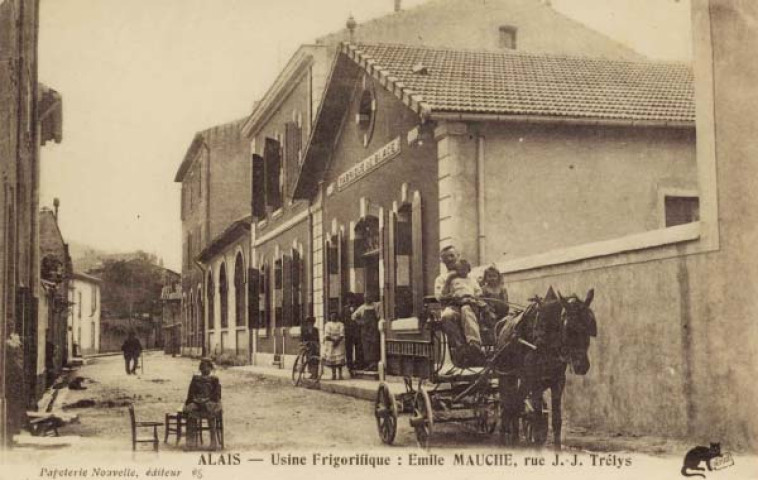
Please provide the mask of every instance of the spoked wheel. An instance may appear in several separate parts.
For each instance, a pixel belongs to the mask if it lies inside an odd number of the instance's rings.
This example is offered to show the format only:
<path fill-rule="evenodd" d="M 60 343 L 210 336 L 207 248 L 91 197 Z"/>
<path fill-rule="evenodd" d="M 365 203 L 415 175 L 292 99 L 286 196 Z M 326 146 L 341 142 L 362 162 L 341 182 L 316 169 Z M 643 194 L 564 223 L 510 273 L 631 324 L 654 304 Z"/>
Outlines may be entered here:
<path fill-rule="evenodd" d="M 423 448 L 427 448 L 433 431 L 433 413 L 430 398 L 425 389 L 422 386 L 417 392 L 414 399 L 413 412 L 413 416 L 411 419 L 411 426 L 414 428 L 418 445 Z"/>
<path fill-rule="evenodd" d="M 488 434 L 494 433 L 497 427 L 498 423 L 499 405 L 497 400 L 491 395 L 479 395 L 474 410 L 476 428 L 479 433 Z"/>
<path fill-rule="evenodd" d="M 394 441 L 397 430 L 397 423 L 398 413 L 394 395 L 390 391 L 386 383 L 381 382 L 378 388 L 375 403 L 375 416 L 379 435 L 383 443 L 390 445 Z"/>
<path fill-rule="evenodd" d="M 303 359 L 301 363 L 299 374 L 299 384 L 306 388 L 314 388 L 319 384 L 323 369 L 322 363 L 318 357 L 314 356 L 310 357 L 306 362 L 306 355 L 303 355 Z M 318 363 L 315 367 L 311 367 L 308 363 Z"/>
<path fill-rule="evenodd" d="M 296 358 L 292 370 L 292 376 L 291 374 L 292 381 L 295 386 L 299 386 L 301 382 L 302 370 L 307 354 L 302 351 Z"/>

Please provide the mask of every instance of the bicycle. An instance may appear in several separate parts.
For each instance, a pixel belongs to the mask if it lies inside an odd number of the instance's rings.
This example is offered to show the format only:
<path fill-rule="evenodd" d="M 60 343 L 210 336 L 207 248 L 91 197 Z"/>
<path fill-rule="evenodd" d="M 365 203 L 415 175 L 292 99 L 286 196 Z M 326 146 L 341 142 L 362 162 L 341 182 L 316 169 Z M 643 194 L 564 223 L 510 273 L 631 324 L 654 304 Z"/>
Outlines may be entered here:
<path fill-rule="evenodd" d="M 319 355 L 312 353 L 315 349 L 307 343 L 303 343 L 293 365 L 292 372 L 292 381 L 295 386 L 302 386 L 306 388 L 314 388 L 320 381 L 323 371 L 323 366 Z"/>

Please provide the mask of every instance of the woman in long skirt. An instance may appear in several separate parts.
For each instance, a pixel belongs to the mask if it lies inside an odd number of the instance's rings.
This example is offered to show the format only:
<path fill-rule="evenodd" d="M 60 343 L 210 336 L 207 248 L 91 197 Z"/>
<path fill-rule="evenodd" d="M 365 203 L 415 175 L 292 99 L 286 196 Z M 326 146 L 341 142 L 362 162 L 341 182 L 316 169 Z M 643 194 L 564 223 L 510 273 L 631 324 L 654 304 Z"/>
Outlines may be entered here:
<path fill-rule="evenodd" d="M 330 367 L 332 372 L 332 380 L 337 380 L 337 374 L 342 381 L 342 368 L 346 363 L 345 334 L 344 325 L 339 321 L 338 314 L 334 312 L 330 314 L 329 320 L 324 327 L 324 337 L 325 341 L 324 348 L 324 364 Z"/>

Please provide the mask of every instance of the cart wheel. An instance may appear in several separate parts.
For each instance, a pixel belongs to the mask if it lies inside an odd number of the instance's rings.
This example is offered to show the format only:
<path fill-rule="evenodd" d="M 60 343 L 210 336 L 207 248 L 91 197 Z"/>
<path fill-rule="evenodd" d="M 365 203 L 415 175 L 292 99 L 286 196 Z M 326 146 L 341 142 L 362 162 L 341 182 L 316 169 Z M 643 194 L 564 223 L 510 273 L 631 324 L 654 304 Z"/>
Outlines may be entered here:
<path fill-rule="evenodd" d="M 414 428 L 418 445 L 423 448 L 427 448 L 433 431 L 433 412 L 429 395 L 423 387 L 418 390 L 414 399 L 413 416 L 411 420 L 411 426 Z"/>
<path fill-rule="evenodd" d="M 390 391 L 386 383 L 381 382 L 378 388 L 375 403 L 375 416 L 379 435 L 383 443 L 390 445 L 394 442 L 397 430 L 397 421 L 398 415 L 395 397 Z"/>
<path fill-rule="evenodd" d="M 476 427 L 479 432 L 485 434 L 491 434 L 495 432 L 498 424 L 498 418 L 499 406 L 497 400 L 496 400 L 490 396 L 483 395 L 478 398 L 476 406 L 474 410 L 474 414 L 476 418 Z"/>
<path fill-rule="evenodd" d="M 292 381 L 295 386 L 299 386 L 301 382 L 302 370 L 303 365 L 305 358 L 305 354 L 301 353 L 297 355 L 297 356 L 293 364 L 292 373 L 291 378 L 292 376 Z"/>

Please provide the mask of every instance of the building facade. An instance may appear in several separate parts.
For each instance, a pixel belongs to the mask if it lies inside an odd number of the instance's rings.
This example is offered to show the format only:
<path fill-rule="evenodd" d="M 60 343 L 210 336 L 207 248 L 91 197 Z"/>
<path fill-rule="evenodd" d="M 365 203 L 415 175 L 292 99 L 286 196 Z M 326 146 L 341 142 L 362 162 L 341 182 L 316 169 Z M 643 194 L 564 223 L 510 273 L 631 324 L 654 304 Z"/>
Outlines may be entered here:
<path fill-rule="evenodd" d="M 249 363 L 252 350 L 252 339 L 248 317 L 248 283 L 250 232 L 250 217 L 248 216 L 231 224 L 222 234 L 217 237 L 199 254 L 198 261 L 204 268 L 204 296 L 203 300 L 206 323 L 206 343 L 208 354 L 216 358 L 222 355 L 236 357 L 241 363 Z"/>
<path fill-rule="evenodd" d="M 181 183 L 181 209 L 183 250 L 182 259 L 182 313 L 183 317 L 182 354 L 199 355 L 205 354 L 203 271 L 196 262 L 196 258 L 212 239 L 220 234 L 233 222 L 250 213 L 250 164 L 248 143 L 240 135 L 240 121 L 227 123 L 198 133 L 187 151 L 175 177 L 175 182 Z"/>
<path fill-rule="evenodd" d="M 311 124 L 317 113 L 327 107 L 322 101 L 327 82 L 342 83 L 345 79 L 333 77 L 334 60 L 342 40 L 402 43 L 473 48 L 480 50 L 572 53 L 619 59 L 641 60 L 640 54 L 569 19 L 538 0 L 482 2 L 474 1 L 455 2 L 436 0 L 406 11 L 400 8 L 393 14 L 359 25 L 348 23 L 347 30 L 318 38 L 316 45 L 300 47 L 243 126 L 243 133 L 249 141 L 253 160 L 253 220 L 250 256 L 257 280 L 258 295 L 251 311 L 258 314 L 250 321 L 254 326 L 254 360 L 284 368 L 299 350 L 299 324 L 306 315 L 314 315 L 322 327 L 325 312 L 339 305 L 338 296 L 352 288 L 363 291 L 365 281 L 372 282 L 370 288 L 375 289 L 379 259 L 365 259 L 372 267 L 366 270 L 369 280 L 353 275 L 353 286 L 346 279 L 338 289 L 323 271 L 331 255 L 343 260 L 332 260 L 329 268 L 334 269 L 337 261 L 347 262 L 349 243 L 367 223 L 361 221 L 365 215 L 373 225 L 378 218 L 379 203 L 361 205 L 357 196 L 352 208 L 362 209 L 343 224 L 335 218 L 325 218 L 321 204 L 325 191 L 308 192 L 310 196 L 296 197 L 294 193 L 296 177 L 314 175 L 304 163 L 304 147 L 329 150 L 330 146 L 314 138 Z M 402 182 L 375 194 L 381 196 L 385 215 L 394 202 L 398 203 L 401 230 L 411 225 L 410 215 L 415 191 L 401 188 Z M 402 108 L 398 108 L 399 119 L 383 113 L 377 129 L 387 129 L 392 122 L 405 123 L 409 129 L 418 124 Z M 409 277 L 401 290 L 406 313 L 420 309 L 420 293 L 411 299 Z M 349 128 L 351 120 L 339 114 L 326 113 L 323 122 Z M 349 78 L 347 90 L 338 101 L 346 103 L 358 93 L 355 86 Z M 422 158 L 432 166 L 433 152 L 427 147 L 414 151 Z M 431 269 L 436 261 L 433 254 L 415 259 Z M 436 182 L 428 181 L 424 189 L 433 198 L 436 194 Z M 427 218 L 434 218 L 436 207 L 429 204 Z M 542 35 L 545 26 L 558 33 L 554 36 Z M 415 282 L 420 282 L 421 265 L 417 265 Z M 377 226 L 371 226 L 373 236 L 377 235 Z M 563 35 L 571 41 L 560 41 Z M 398 172 L 396 180 L 403 178 Z"/>
<path fill-rule="evenodd" d="M 72 357 L 82 357 L 100 352 L 101 318 L 101 296 L 100 289 L 102 282 L 99 278 L 78 272 L 73 272 L 69 288 L 69 300 L 70 306 L 68 318 L 68 335 L 67 339 L 68 349 L 72 353 Z"/>
<path fill-rule="evenodd" d="M 40 213 L 40 272 L 41 292 L 37 322 L 37 363 L 35 391 L 36 398 L 40 398 L 47 387 L 51 386 L 73 354 L 67 342 L 67 317 L 70 306 L 68 302 L 67 291 L 71 287 L 73 268 L 69 251 L 58 225 L 58 204 L 56 200 L 55 211 L 44 207 Z"/>
<path fill-rule="evenodd" d="M 40 146 L 49 140 L 61 141 L 61 110 L 60 95 L 38 83 L 37 67 L 39 2 L 35 0 L 6 0 L 0 4 L 0 122 L 4 127 L 0 134 L 0 174 L 4 188 L 0 198 L 0 236 L 3 248 L 0 265 L 0 369 L 0 443 L 6 446 L 24 420 L 24 412 L 27 407 L 34 407 L 36 393 L 30 387 L 32 379 L 36 378 L 38 333 L 37 314 L 40 288 L 39 234 L 38 230 Z"/>

